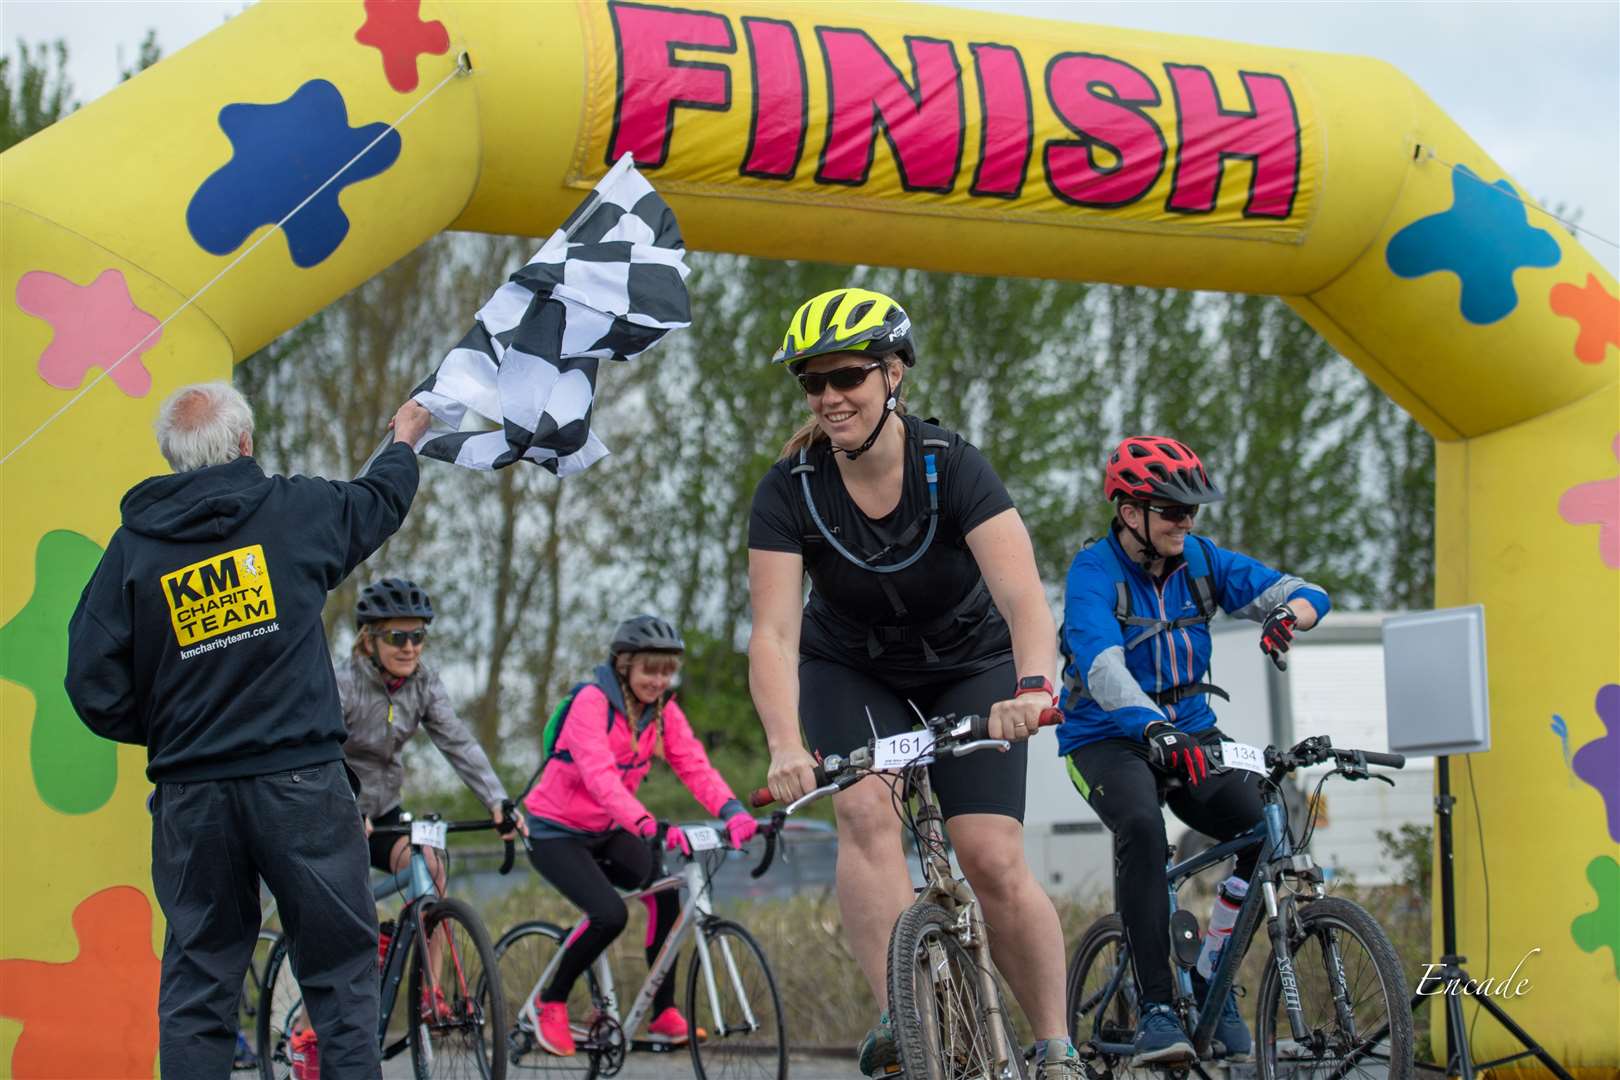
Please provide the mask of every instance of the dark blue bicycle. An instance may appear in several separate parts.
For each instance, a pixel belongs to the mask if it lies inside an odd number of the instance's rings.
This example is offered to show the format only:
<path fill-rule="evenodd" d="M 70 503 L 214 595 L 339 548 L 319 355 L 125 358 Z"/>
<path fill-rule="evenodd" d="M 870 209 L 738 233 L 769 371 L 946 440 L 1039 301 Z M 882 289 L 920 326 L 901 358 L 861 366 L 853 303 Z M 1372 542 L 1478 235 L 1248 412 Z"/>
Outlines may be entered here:
<path fill-rule="evenodd" d="M 1403 755 L 1333 748 L 1328 738 L 1310 737 L 1288 750 L 1223 742 L 1216 769 L 1242 768 L 1259 774 L 1264 820 L 1250 832 L 1168 867 L 1177 1013 L 1192 1038 L 1196 1062 L 1132 1066 L 1133 1037 L 1139 1018 L 1137 992 L 1122 921 L 1116 912 L 1089 927 L 1073 953 L 1068 971 L 1067 1004 L 1069 1031 L 1092 1080 L 1154 1075 L 1207 1077 L 1200 1063 L 1213 1058 L 1213 1033 L 1262 916 L 1272 948 L 1257 1000 L 1256 1058 L 1261 1080 L 1337 1080 L 1348 1076 L 1410 1080 L 1414 1070 L 1413 1020 L 1403 968 L 1386 933 L 1367 911 L 1345 898 L 1327 895 L 1323 876 L 1308 854 L 1309 826 L 1299 839 L 1289 829 L 1281 782 L 1296 769 L 1326 763 L 1347 780 L 1388 779 L 1370 772 L 1368 765 L 1403 767 Z M 1258 845 L 1261 855 L 1228 942 L 1211 974 L 1206 1008 L 1198 1009 L 1190 975 L 1201 948 L 1198 921 L 1192 912 L 1178 906 L 1178 889 L 1186 880 Z"/>
<path fill-rule="evenodd" d="M 516 809 L 509 800 L 500 826 L 488 819 L 448 823 L 435 814 L 415 817 L 403 813 L 398 824 L 375 827 L 373 834 L 408 836 L 411 856 L 403 870 L 374 882 L 373 895 L 379 902 L 398 892 L 407 901 L 396 919 L 385 923 L 379 939 L 380 1014 L 377 1038 L 384 1062 L 409 1050 L 416 1080 L 465 1077 L 471 1080 L 505 1080 L 507 1056 L 499 1051 L 507 1024 L 496 956 L 487 930 L 476 911 L 460 899 L 439 895 L 423 849 L 445 851 L 447 834 L 507 828 Z M 319 1075 L 319 1064 L 306 1048 L 311 1034 L 301 992 L 293 973 L 287 938 L 274 947 L 266 964 L 257 1022 L 257 1057 L 262 1080 L 301 1080 Z M 402 982 L 407 990 L 399 1010 L 405 1031 L 390 1038 Z M 501 874 L 510 872 L 514 859 L 514 840 L 506 839 Z"/>

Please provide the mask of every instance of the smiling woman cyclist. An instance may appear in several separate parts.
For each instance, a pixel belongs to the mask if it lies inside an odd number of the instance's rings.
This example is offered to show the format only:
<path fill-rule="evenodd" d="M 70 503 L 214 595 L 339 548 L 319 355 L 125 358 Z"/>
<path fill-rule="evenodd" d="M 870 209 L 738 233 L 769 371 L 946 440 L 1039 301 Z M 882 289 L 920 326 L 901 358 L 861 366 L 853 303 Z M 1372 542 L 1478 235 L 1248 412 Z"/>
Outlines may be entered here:
<path fill-rule="evenodd" d="M 371 834 L 372 826 L 397 824 L 401 813 L 404 747 L 421 727 L 498 823 L 502 818 L 502 804 L 508 796 L 484 751 L 454 709 L 441 678 L 421 660 L 434 612 L 429 595 L 411 580 L 388 577 L 362 588 L 355 609 L 357 634 L 348 663 L 338 665 L 336 673 L 348 738 L 344 745 L 345 758 L 361 779 L 359 805 L 366 819 L 372 866 L 387 873 L 403 869 L 410 857 L 408 836 Z M 441 893 L 445 887 L 445 870 L 436 850 L 424 851 Z"/>
<path fill-rule="evenodd" d="M 566 1057 L 576 1052 L 568 1009 L 569 992 L 577 979 L 624 930 L 629 916 L 616 887 L 635 890 L 650 881 L 659 863 L 648 841 L 655 841 L 659 824 L 635 795 L 659 753 L 706 811 L 724 820 L 731 845 L 740 849 L 755 835 L 756 823 L 712 764 L 673 692 L 685 644 L 674 625 L 646 613 L 625 620 L 614 630 L 607 659 L 557 713 L 558 727 L 548 724 L 540 780 L 523 800 L 531 825 L 530 861 L 539 874 L 585 913 L 578 932 L 568 939 L 552 979 L 537 993 L 538 1042 L 549 1053 Z M 667 1045 L 685 1044 L 691 1035 L 688 1021 L 674 1004 L 676 968 L 672 966 L 654 994 L 646 1040 Z M 649 966 L 656 960 L 680 910 L 676 895 L 667 889 L 644 899 L 650 911 L 645 955 Z M 678 826 L 669 829 L 664 842 L 691 855 L 690 842 Z"/>
<path fill-rule="evenodd" d="M 1055 631 L 1026 529 L 999 479 L 980 453 L 957 434 L 904 414 L 901 394 L 915 360 L 910 318 L 892 297 L 846 287 L 816 296 L 797 309 L 775 360 L 796 375 L 812 415 L 756 489 L 748 535 L 753 628 L 749 651 L 751 690 L 771 747 L 770 789 L 783 802 L 814 788 L 812 754 L 845 753 L 872 737 L 909 731 L 917 714 L 989 714 L 991 734 L 1014 741 L 1012 752 L 934 764 L 931 776 L 959 862 L 984 907 L 996 961 L 1035 1030 L 1042 1080 L 1081 1075 L 1063 1020 L 1063 944 L 1056 912 L 1025 863 L 1022 833 L 1028 739 L 1054 701 Z M 913 894 L 889 789 L 880 781 L 864 780 L 833 797 L 838 826 L 837 894 L 851 948 L 878 1002 L 885 1002 L 888 934 Z M 860 1047 L 860 1068 L 873 1076 L 898 1058 L 886 1010 Z M 801 609 L 804 574 L 809 573 L 813 590 Z"/>

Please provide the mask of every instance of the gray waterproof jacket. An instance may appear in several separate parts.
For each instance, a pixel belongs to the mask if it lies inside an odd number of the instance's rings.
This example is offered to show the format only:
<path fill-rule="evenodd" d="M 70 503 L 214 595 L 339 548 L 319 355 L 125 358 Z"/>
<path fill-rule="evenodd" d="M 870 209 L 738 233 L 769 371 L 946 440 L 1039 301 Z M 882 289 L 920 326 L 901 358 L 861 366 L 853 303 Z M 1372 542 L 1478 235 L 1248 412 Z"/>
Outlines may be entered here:
<path fill-rule="evenodd" d="M 403 780 L 403 748 L 422 725 L 434 743 L 484 805 L 492 809 L 508 797 L 487 756 L 464 721 L 457 716 L 441 679 L 425 662 L 391 694 L 379 669 L 367 658 L 351 656 L 334 671 L 348 737 L 342 748 L 347 762 L 360 777 L 362 788 L 358 801 L 361 812 L 371 818 L 400 805 Z"/>

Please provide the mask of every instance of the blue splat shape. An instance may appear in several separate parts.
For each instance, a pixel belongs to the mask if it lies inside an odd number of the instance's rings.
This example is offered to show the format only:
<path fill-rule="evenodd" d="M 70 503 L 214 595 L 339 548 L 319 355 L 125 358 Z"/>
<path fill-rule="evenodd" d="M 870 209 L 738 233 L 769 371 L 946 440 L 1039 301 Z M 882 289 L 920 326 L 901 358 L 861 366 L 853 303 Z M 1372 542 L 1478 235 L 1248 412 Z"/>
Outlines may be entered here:
<path fill-rule="evenodd" d="M 313 267 L 331 255 L 348 235 L 349 221 L 338 201 L 344 187 L 375 176 L 393 166 L 401 151 L 401 137 L 382 122 L 349 128 L 345 101 L 333 83 L 318 79 L 304 83 L 289 99 L 270 105 L 235 103 L 222 107 L 217 121 L 234 148 L 234 157 L 200 184 L 187 209 L 187 227 L 197 244 L 214 255 L 226 255 L 241 245 L 259 226 L 274 225 L 381 134 L 376 144 L 285 223 L 284 229 L 292 261 L 301 268 Z"/>
<path fill-rule="evenodd" d="M 1511 277 L 1521 267 L 1551 267 L 1562 259 L 1557 242 L 1548 232 L 1528 225 L 1525 207 L 1514 188 L 1504 178 L 1489 186 L 1463 165 L 1453 169 L 1453 205 L 1449 210 L 1414 221 L 1394 235 L 1385 250 L 1391 272 L 1408 279 L 1443 270 L 1457 274 L 1461 282 L 1461 313 L 1468 322 L 1483 326 L 1506 317 L 1516 308 L 1519 300 Z"/>

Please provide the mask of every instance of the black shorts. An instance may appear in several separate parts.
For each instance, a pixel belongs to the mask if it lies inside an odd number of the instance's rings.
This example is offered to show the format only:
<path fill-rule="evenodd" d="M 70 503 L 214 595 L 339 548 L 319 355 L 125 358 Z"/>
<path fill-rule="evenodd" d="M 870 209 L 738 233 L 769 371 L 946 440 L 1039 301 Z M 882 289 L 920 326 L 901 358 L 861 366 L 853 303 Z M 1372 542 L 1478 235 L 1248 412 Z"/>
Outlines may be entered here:
<path fill-rule="evenodd" d="M 392 873 L 391 856 L 394 845 L 403 837 L 398 833 L 379 834 L 375 832 L 367 838 L 371 867 L 387 873 Z M 397 805 L 371 818 L 372 827 L 398 825 L 402 810 L 401 806 Z"/>
<path fill-rule="evenodd" d="M 813 754 L 845 754 L 871 740 L 874 726 L 879 737 L 899 734 L 919 726 L 915 707 L 928 717 L 950 713 L 987 715 L 993 702 L 1011 698 L 1016 685 L 1015 665 L 1009 655 L 1003 663 L 977 674 L 951 675 L 933 683 L 896 690 L 874 675 L 827 660 L 806 657 L 800 661 L 800 715 L 808 747 Z M 1028 744 L 1022 741 L 1003 754 L 989 749 L 965 758 L 940 761 L 930 767 L 930 780 L 945 818 L 972 813 L 1000 814 L 1021 821 L 1024 813 Z"/>

